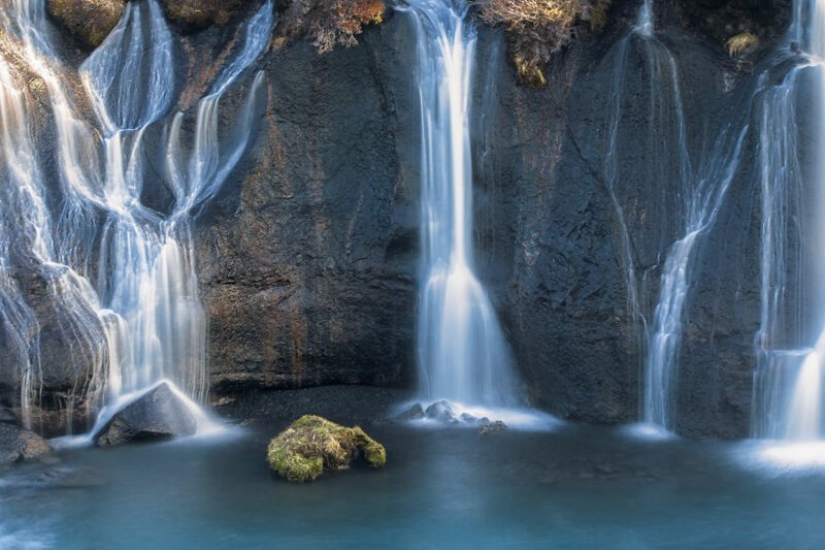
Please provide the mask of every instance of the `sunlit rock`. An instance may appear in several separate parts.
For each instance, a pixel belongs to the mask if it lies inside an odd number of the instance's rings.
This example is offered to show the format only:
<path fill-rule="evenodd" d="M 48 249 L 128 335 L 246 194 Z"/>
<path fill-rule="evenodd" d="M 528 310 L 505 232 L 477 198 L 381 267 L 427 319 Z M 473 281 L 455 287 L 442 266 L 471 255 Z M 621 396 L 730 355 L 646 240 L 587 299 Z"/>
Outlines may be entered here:
<path fill-rule="evenodd" d="M 192 32 L 201 30 L 214 24 L 219 25 L 225 25 L 238 11 L 244 4 L 239 0 L 161 0 L 167 18 L 187 32 Z"/>
<path fill-rule="evenodd" d="M 0 423 L 0 465 L 9 464 L 40 457 L 50 454 L 52 450 L 44 439 L 38 435 L 26 429 L 7 423 Z"/>
<path fill-rule="evenodd" d="M 66 27 L 70 32 L 86 46 L 93 49 L 100 45 L 119 21 L 125 9 L 125 0 L 47 0 L 48 13 Z"/>

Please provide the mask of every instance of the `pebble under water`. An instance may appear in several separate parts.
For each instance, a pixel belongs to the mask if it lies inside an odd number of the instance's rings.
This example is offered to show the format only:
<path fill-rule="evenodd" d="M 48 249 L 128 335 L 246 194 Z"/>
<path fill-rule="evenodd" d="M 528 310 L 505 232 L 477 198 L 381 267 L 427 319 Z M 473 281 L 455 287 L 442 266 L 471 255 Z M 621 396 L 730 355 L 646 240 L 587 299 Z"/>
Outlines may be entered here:
<path fill-rule="evenodd" d="M 622 429 L 563 425 L 547 432 L 507 431 L 486 436 L 466 428 L 418 428 L 396 423 L 363 426 L 388 449 L 388 464 L 382 471 L 359 468 L 328 475 L 311 484 L 291 484 L 271 474 L 265 461 L 265 447 L 273 433 L 255 424 L 222 438 L 127 446 L 113 449 L 77 449 L 61 452 L 59 464 L 33 464 L 9 470 L 0 479 L 0 548 L 120 549 L 145 548 L 569 548 L 821 548 L 825 541 L 825 470 L 787 470 L 756 462 L 755 443 L 698 442 L 679 439 L 652 441 L 631 437 Z"/>

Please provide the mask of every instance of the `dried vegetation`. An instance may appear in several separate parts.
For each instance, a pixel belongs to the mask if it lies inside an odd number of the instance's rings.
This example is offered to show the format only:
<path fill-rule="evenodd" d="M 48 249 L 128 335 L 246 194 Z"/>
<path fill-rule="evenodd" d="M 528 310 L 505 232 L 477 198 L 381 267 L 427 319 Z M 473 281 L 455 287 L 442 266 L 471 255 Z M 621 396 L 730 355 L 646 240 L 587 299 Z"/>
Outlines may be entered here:
<path fill-rule="evenodd" d="M 383 0 L 288 0 L 275 32 L 275 45 L 279 46 L 291 39 L 306 35 L 310 37 L 320 53 L 331 52 L 337 44 L 348 47 L 357 45 L 357 37 L 366 25 L 382 23 L 386 7 Z"/>
<path fill-rule="evenodd" d="M 515 66 L 521 83 L 541 88 L 546 85 L 545 71 L 552 56 L 570 43 L 580 22 L 588 22 L 592 30 L 600 30 L 606 24 L 606 16 L 611 0 L 476 0 L 481 19 L 491 25 L 502 25 L 508 33 L 508 47 L 511 59 Z"/>

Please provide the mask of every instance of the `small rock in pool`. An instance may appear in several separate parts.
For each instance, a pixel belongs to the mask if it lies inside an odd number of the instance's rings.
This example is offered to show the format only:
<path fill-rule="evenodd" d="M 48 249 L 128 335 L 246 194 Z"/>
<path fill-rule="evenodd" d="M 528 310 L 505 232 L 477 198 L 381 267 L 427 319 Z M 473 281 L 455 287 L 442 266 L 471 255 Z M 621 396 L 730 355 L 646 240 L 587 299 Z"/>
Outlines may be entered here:
<path fill-rule="evenodd" d="M 425 413 L 423 408 L 420 403 L 416 403 L 403 412 L 397 418 L 402 421 L 406 421 L 419 420 L 425 418 Z"/>
<path fill-rule="evenodd" d="M 455 420 L 455 416 L 449 403 L 445 400 L 441 400 L 430 405 L 425 412 L 427 418 L 444 422 L 449 422 Z"/>
<path fill-rule="evenodd" d="M 489 423 L 479 428 L 478 433 L 481 435 L 489 435 L 501 432 L 508 429 L 507 425 L 502 421 L 498 420 Z"/>

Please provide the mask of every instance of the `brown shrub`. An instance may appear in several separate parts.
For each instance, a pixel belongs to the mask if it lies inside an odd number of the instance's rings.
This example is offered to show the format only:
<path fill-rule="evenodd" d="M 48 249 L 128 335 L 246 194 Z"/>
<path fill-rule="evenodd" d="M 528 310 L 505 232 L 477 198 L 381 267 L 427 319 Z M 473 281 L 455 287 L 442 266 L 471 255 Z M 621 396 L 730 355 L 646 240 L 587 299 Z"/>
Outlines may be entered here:
<path fill-rule="evenodd" d="M 320 53 L 329 52 L 338 44 L 348 47 L 358 44 L 356 35 L 360 34 L 366 25 L 382 22 L 385 9 L 384 0 L 287 0 L 287 5 L 276 29 L 275 44 L 282 44 L 288 39 L 308 35 Z"/>
<path fill-rule="evenodd" d="M 606 13 L 611 0 L 477 0 L 480 18 L 489 25 L 503 25 L 508 34 L 508 46 L 511 59 L 515 65 L 520 82 L 531 86 L 542 87 L 546 85 L 545 71 L 552 55 L 558 52 L 570 43 L 574 35 L 577 23 L 581 21 L 588 21 L 594 30 L 599 30 L 606 24 Z"/>

